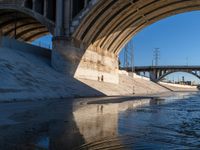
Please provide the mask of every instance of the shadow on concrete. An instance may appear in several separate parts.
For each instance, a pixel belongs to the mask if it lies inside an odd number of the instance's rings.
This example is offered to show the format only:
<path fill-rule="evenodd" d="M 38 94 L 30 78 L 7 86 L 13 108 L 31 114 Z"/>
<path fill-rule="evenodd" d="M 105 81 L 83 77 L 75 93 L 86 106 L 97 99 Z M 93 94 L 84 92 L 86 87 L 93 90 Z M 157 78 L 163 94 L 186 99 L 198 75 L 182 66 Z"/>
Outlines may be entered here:
<path fill-rule="evenodd" d="M 104 94 L 87 85 L 68 75 L 60 73 L 54 70 L 51 66 L 51 50 L 35 46 L 4 37 L 0 38 L 0 67 L 1 71 L 0 76 L 2 84 L 0 86 L 0 100 L 24 100 L 29 99 L 33 100 L 38 99 L 60 98 L 71 97 L 75 97 L 98 96 L 105 96 Z"/>

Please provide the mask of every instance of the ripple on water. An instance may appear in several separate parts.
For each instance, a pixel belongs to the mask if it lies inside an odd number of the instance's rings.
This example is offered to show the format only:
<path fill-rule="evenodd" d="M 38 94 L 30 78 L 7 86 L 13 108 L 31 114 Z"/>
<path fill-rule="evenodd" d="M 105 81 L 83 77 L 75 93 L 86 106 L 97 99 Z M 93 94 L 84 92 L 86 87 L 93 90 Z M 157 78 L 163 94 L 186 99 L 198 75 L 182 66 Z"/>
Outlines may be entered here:
<path fill-rule="evenodd" d="M 179 99 L 175 97 L 166 98 L 166 99 L 131 100 L 125 101 L 119 100 L 115 103 L 109 102 L 105 103 L 99 102 L 81 103 L 74 105 L 72 122 L 69 120 L 61 126 L 59 125 L 62 120 L 55 124 L 57 128 L 52 125 L 50 126 L 49 130 L 53 129 L 53 130 L 56 135 L 53 139 L 50 134 L 45 134 L 46 136 L 39 137 L 35 145 L 38 149 L 51 149 L 51 144 L 60 144 L 59 147 L 67 146 L 73 142 L 77 144 L 72 146 L 73 148 L 79 150 L 95 150 L 140 149 L 167 149 L 200 149 L 200 95 L 196 95 L 191 98 L 188 96 L 184 98 L 183 96 Z M 62 132 L 60 131 L 58 135 L 59 127 L 63 128 Z"/>

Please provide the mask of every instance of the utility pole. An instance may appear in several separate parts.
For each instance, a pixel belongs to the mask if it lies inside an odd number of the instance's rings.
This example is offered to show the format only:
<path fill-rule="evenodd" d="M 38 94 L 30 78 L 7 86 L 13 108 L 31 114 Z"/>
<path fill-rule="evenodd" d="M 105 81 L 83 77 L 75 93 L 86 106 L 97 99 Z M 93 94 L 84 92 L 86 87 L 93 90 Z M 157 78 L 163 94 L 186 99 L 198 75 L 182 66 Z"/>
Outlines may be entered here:
<path fill-rule="evenodd" d="M 154 66 L 158 66 L 159 61 L 160 57 L 160 49 L 159 48 L 155 48 L 153 52 L 153 59 L 155 64 L 154 65 Z"/>

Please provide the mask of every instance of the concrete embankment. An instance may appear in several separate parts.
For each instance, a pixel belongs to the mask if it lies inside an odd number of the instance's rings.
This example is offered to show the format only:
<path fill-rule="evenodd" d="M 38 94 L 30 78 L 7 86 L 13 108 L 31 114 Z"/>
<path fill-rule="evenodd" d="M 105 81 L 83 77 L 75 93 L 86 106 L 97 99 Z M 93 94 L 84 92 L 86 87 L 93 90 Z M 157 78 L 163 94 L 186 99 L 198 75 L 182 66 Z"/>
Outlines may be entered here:
<path fill-rule="evenodd" d="M 184 85 L 176 84 L 161 82 L 159 82 L 159 84 L 167 88 L 172 90 L 173 91 L 177 92 L 182 91 L 180 92 L 189 91 L 187 92 L 191 91 L 195 91 L 193 92 L 199 91 L 197 87 L 197 86 Z"/>
<path fill-rule="evenodd" d="M 38 47 L 32 46 L 28 44 L 13 40 L 4 38 L 0 40 L 0 81 L 1 79 L 0 86 L 0 101 L 15 100 L 19 100 L 44 99 L 51 98 L 74 97 L 78 97 L 87 95 L 88 96 L 101 95 L 105 95 L 104 94 L 88 86 L 73 78 L 64 75 L 55 71 L 51 66 L 51 52 L 46 49 L 42 49 Z"/>
<path fill-rule="evenodd" d="M 113 84 L 96 81 L 80 79 L 82 82 L 94 88 L 99 91 L 100 91 L 106 95 L 143 95 L 156 94 L 160 93 L 169 92 L 167 89 L 151 81 L 147 78 L 138 76 L 136 75 L 132 76 L 123 71 L 119 72 L 119 80 L 120 80 L 119 84 Z"/>
<path fill-rule="evenodd" d="M 75 97 L 89 97 L 96 96 L 131 95 L 147 95 L 163 93 L 170 92 L 167 89 L 153 82 L 149 81 L 149 79 L 134 75 L 134 78 L 125 72 L 121 71 L 119 73 L 119 77 L 120 81 L 119 84 L 105 83 L 105 82 L 73 78 L 60 73 L 54 70 L 51 66 L 50 54 L 51 52 L 44 49 L 40 51 L 35 51 L 39 48 L 15 41 L 9 41 L 0 41 L 0 77 L 1 81 L 0 88 L 0 101 L 15 100 L 21 100 L 44 99 L 54 98 Z"/>

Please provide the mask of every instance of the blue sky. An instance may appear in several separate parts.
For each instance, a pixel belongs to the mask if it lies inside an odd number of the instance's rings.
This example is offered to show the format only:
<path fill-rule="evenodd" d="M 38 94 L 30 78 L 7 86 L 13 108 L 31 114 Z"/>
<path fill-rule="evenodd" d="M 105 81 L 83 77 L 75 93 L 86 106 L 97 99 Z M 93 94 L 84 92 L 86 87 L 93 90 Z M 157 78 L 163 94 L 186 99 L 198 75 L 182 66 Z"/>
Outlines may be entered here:
<path fill-rule="evenodd" d="M 153 54 L 153 48 L 160 48 L 160 57 L 159 64 L 162 65 L 200 65 L 200 11 L 193 11 L 191 12 L 185 13 L 166 18 L 155 23 L 145 28 L 133 37 L 132 42 L 134 45 L 134 62 L 136 66 L 148 66 L 152 64 Z M 186 80 L 191 80 L 200 81 L 188 74 L 176 73 L 167 78 L 172 79 L 178 80 L 184 75 Z M 42 43 L 42 45 L 47 46 L 51 44 L 51 36 L 46 36 L 34 42 L 36 44 Z M 123 49 L 120 54 L 120 58 L 123 64 Z"/>
<path fill-rule="evenodd" d="M 47 35 L 45 36 L 44 36 L 40 38 L 39 38 L 32 42 L 32 44 L 43 47 L 48 48 L 50 48 L 51 50 L 52 46 L 52 36 L 51 35 Z"/>
<path fill-rule="evenodd" d="M 151 65 L 152 61 L 153 53 L 153 48 L 160 48 L 160 60 L 159 65 L 184 65 L 188 62 L 189 65 L 200 65 L 200 58 L 199 60 L 200 52 L 200 18 L 200 11 L 192 11 L 194 12 L 185 13 L 166 18 L 147 27 L 140 31 L 137 35 L 133 37 L 132 41 L 134 45 L 135 65 Z M 123 52 L 119 55 L 122 56 Z"/>
<path fill-rule="evenodd" d="M 152 64 L 153 54 L 153 48 L 160 48 L 160 57 L 159 64 L 162 65 L 200 65 L 200 11 L 194 11 L 190 12 L 181 14 L 166 18 L 155 23 L 145 28 L 133 37 L 132 41 L 134 50 L 134 60 L 136 66 L 147 66 Z M 172 80 L 173 78 L 176 80 L 181 79 L 184 75 L 186 80 L 194 80 L 199 82 L 199 80 L 191 75 L 183 73 L 176 73 L 171 75 L 167 78 Z M 120 54 L 121 60 L 123 64 L 123 50 Z"/>

